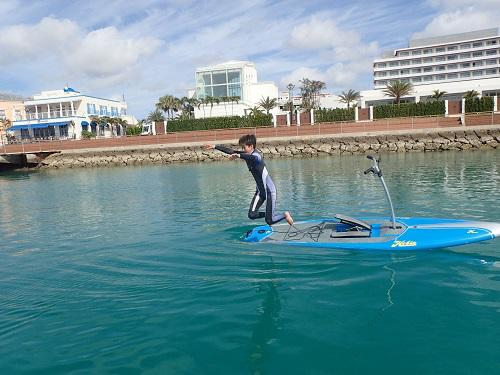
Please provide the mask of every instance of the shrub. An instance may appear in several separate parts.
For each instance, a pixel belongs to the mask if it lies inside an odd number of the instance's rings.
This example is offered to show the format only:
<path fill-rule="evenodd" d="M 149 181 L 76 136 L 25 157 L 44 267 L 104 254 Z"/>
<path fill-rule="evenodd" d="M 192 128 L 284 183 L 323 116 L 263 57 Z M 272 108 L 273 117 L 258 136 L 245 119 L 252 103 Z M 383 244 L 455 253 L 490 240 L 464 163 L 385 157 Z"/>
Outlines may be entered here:
<path fill-rule="evenodd" d="M 167 132 L 175 132 L 199 130 L 223 129 L 232 128 L 272 126 L 272 115 L 260 114 L 256 116 L 239 117 L 241 116 L 220 117 L 193 119 L 175 119 L 167 121 Z"/>
<path fill-rule="evenodd" d="M 134 136 L 141 135 L 142 131 L 142 127 L 138 126 L 128 126 L 126 130 L 126 135 L 130 136 Z"/>
<path fill-rule="evenodd" d="M 494 104 L 493 97 L 481 97 L 483 98 L 478 98 L 466 99 L 465 102 L 465 111 L 466 113 L 473 112 L 489 112 L 493 111 L 494 107 Z"/>
<path fill-rule="evenodd" d="M 321 108 L 314 111 L 315 121 L 318 122 L 326 122 L 347 121 L 355 121 L 355 108 L 339 108 L 331 109 Z"/>
<path fill-rule="evenodd" d="M 407 103 L 386 105 L 378 106 L 374 106 L 373 113 L 374 119 L 401 117 L 441 115 L 445 114 L 445 101 L 433 101 L 431 102 Z"/>
<path fill-rule="evenodd" d="M 84 139 L 88 139 L 95 138 L 96 136 L 96 134 L 89 131 L 83 130 L 81 134 L 81 137 Z"/>

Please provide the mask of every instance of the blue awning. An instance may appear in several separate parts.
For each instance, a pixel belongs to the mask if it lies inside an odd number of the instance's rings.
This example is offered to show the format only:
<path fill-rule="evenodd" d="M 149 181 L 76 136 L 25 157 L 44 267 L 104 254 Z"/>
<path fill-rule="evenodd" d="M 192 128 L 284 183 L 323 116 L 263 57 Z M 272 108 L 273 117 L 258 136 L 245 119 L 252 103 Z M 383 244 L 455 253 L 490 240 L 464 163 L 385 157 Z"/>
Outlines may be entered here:
<path fill-rule="evenodd" d="M 90 124 L 86 121 L 81 121 L 81 125 L 83 126 L 87 126 Z"/>
<path fill-rule="evenodd" d="M 70 120 L 65 122 L 61 122 L 43 123 L 36 123 L 28 125 L 27 124 L 19 125 L 14 125 L 7 129 L 7 130 L 12 131 L 21 130 L 32 129 L 47 128 L 50 126 L 65 126 L 70 124 Z"/>

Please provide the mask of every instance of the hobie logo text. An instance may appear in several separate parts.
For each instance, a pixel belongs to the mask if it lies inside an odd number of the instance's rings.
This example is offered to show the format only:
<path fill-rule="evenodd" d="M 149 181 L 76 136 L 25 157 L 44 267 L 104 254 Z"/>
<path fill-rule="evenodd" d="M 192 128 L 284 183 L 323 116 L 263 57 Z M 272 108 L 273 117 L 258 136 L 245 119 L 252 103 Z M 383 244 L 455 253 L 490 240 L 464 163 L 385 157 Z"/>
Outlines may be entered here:
<path fill-rule="evenodd" d="M 417 245 L 416 241 L 394 241 L 394 243 L 390 246 L 393 247 L 413 247 Z"/>

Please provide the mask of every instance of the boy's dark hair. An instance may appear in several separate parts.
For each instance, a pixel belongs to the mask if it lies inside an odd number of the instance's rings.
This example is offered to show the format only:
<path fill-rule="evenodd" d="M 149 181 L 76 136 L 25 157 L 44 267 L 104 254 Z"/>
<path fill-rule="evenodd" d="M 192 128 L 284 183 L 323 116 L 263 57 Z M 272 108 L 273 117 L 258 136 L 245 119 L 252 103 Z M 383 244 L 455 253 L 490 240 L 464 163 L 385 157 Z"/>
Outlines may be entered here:
<path fill-rule="evenodd" d="M 245 145 L 250 146 L 251 144 L 254 148 L 255 150 L 256 146 L 256 138 L 254 134 L 246 134 L 248 135 L 243 135 L 243 136 L 239 138 L 239 145 L 241 146 Z"/>

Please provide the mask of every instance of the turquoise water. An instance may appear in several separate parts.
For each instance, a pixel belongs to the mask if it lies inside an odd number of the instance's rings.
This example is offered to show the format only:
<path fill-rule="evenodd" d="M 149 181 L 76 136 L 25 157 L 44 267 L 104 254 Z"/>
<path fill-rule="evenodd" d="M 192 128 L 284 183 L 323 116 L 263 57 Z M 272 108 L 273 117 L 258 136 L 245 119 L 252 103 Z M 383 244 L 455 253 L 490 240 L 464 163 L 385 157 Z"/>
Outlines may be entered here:
<path fill-rule="evenodd" d="M 450 249 L 418 253 L 411 252 L 373 253 L 244 244 L 237 238 L 254 224 L 245 217 L 254 186 L 243 163 L 232 162 L 91 170 L 87 169 L 4 174 L 0 176 L 0 367 L 2 374 L 102 374 L 367 374 L 500 374 L 500 240 Z M 500 222 L 500 151 L 483 152 L 398 154 L 383 156 L 383 169 L 398 215 L 467 218 Z M 331 158 L 267 161 L 279 192 L 278 205 L 291 211 L 296 220 L 333 215 L 337 212 L 354 215 L 388 213 L 380 181 L 361 172 L 370 165 L 362 155 Z"/>

